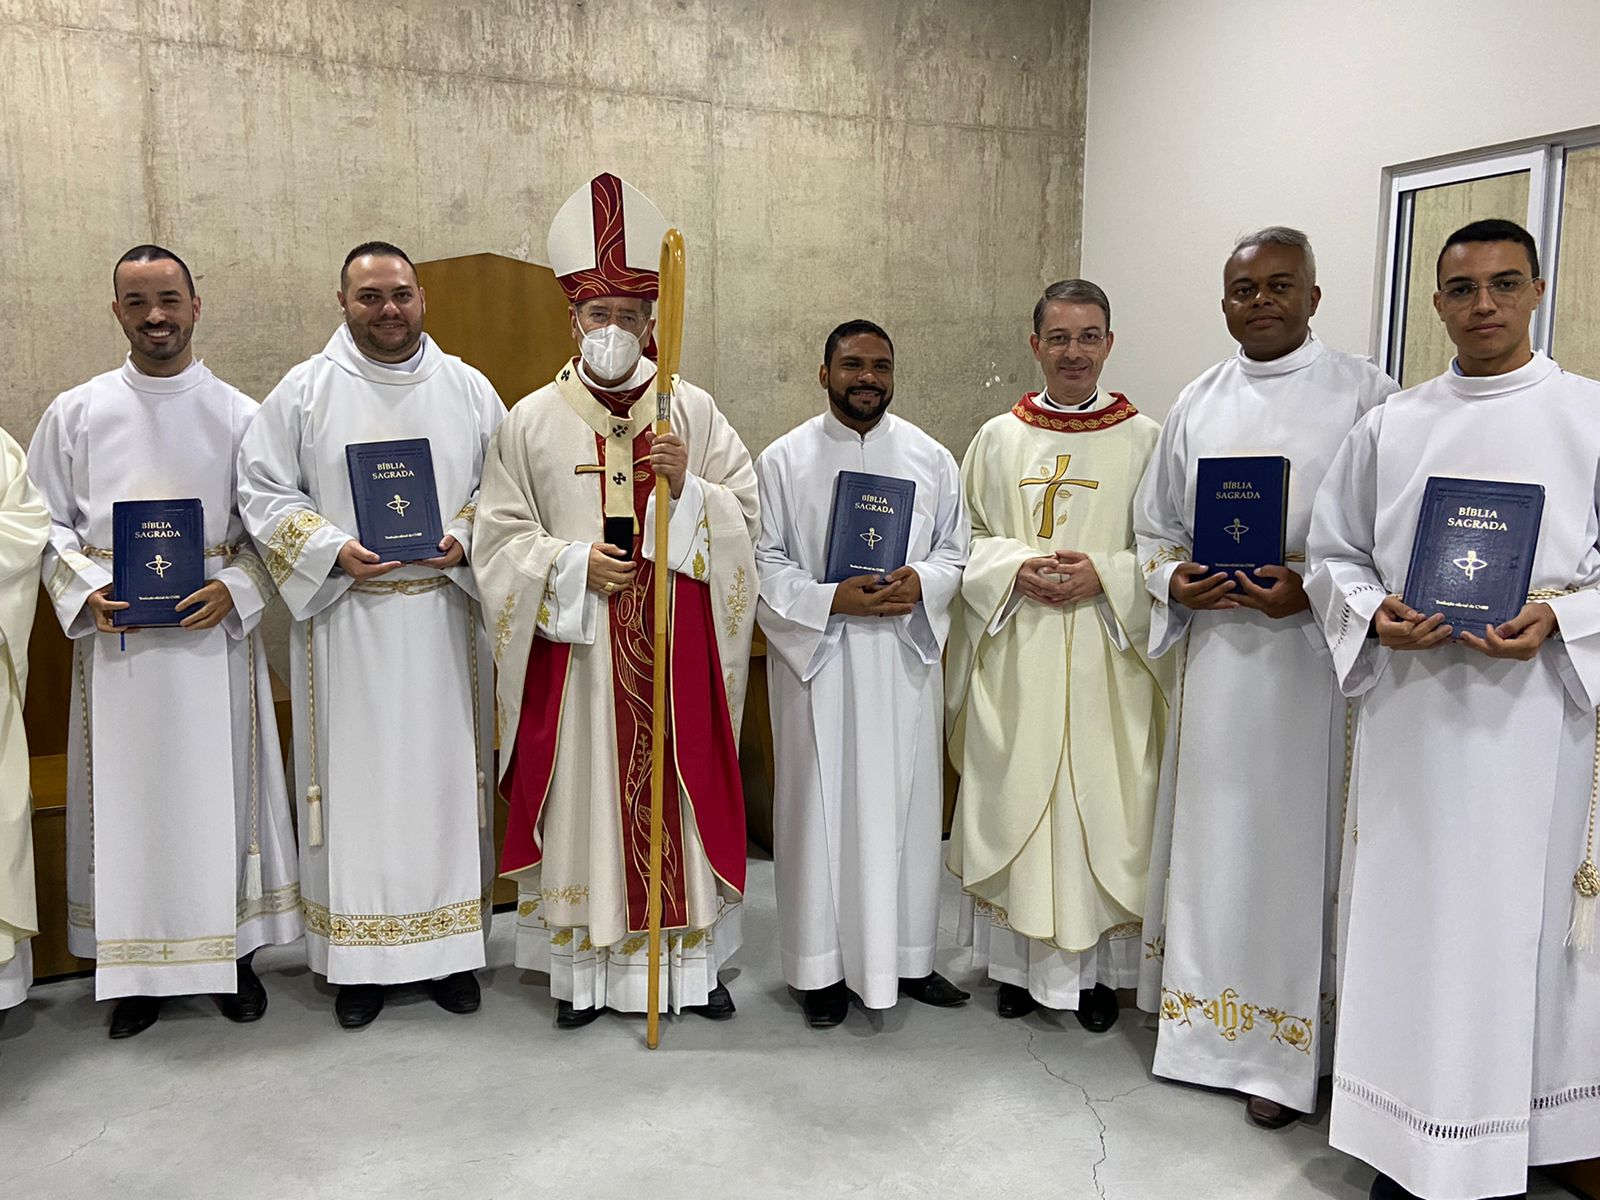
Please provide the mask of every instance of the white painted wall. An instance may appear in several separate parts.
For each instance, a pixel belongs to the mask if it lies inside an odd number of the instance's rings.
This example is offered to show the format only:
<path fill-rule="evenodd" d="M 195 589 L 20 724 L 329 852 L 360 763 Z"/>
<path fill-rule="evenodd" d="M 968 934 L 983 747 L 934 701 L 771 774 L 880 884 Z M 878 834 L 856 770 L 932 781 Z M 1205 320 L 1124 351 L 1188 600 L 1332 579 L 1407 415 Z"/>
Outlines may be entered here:
<path fill-rule="evenodd" d="M 1166 413 L 1182 384 L 1234 349 L 1220 314 L 1221 267 L 1237 235 L 1267 224 L 1297 225 L 1312 237 L 1324 299 L 1312 327 L 1333 346 L 1374 353 L 1386 167 L 1600 124 L 1600 3 L 1588 0 L 1161 0 L 1093 0 L 1082 251 L 1082 273 L 1108 289 L 1118 341 L 1105 380 L 1154 416 Z"/>

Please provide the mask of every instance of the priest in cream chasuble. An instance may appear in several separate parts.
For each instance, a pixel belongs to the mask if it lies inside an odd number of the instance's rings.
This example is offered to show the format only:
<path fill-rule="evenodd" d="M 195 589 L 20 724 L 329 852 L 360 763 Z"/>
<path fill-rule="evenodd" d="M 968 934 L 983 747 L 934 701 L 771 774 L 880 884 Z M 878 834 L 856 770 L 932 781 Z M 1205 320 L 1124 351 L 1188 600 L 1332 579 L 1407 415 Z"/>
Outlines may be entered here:
<path fill-rule="evenodd" d="M 948 653 L 947 708 L 951 759 L 962 775 L 948 861 L 972 901 L 967 914 L 977 957 L 998 984 L 1001 1016 L 1019 1016 L 1038 1005 L 1077 1011 L 1088 1028 L 1105 1029 L 1117 1018 L 1113 990 L 1136 982 L 1153 806 L 1166 710 L 1164 672 L 1144 659 L 1150 607 L 1135 560 L 1130 503 L 1159 431 L 1121 395 L 1098 391 L 1098 376 L 1111 342 L 1105 293 L 1085 281 L 1066 281 L 1047 292 L 1035 317 L 1034 345 L 1049 385 L 983 425 L 963 461 L 961 483 L 974 534 Z"/>
<path fill-rule="evenodd" d="M 495 644 L 503 779 L 510 815 L 501 871 L 520 883 L 517 965 L 548 972 L 564 1028 L 586 1023 L 605 1008 L 642 1012 L 646 1004 L 646 879 L 652 754 L 668 755 L 663 862 L 664 995 L 670 1008 L 730 1017 L 734 1006 L 716 971 L 739 946 L 746 835 L 736 748 L 758 587 L 752 545 L 759 528 L 756 481 L 749 454 L 708 393 L 681 379 L 673 384 L 672 437 L 655 441 L 656 364 L 641 352 L 650 339 L 660 241 L 667 224 L 646 198 L 615 176 L 601 175 L 573 195 L 551 225 L 549 257 L 573 306 L 573 333 L 582 350 L 550 383 L 516 404 L 490 450 L 477 517 L 475 566 Z M 660 469 L 673 489 L 669 538 L 672 627 L 667 746 L 650 746 L 654 649 L 655 481 Z"/>
<path fill-rule="evenodd" d="M 488 379 L 422 332 L 424 298 L 408 257 L 388 243 L 367 243 L 350 252 L 341 281 L 345 318 L 321 352 L 291 369 L 265 402 L 240 454 L 241 508 L 294 620 L 290 658 L 308 955 L 313 970 L 341 987 L 335 1011 L 341 1026 L 359 1028 L 381 1012 L 384 986 L 428 979 L 434 1000 L 449 1012 L 472 1012 L 480 1002 L 473 970 L 484 965 L 492 849 L 487 772 L 492 761 L 491 670 L 470 567 L 471 523 L 485 449 L 505 410 Z M 390 564 L 362 543 L 345 447 L 353 444 L 427 438 L 443 535 L 438 558 Z"/>
<path fill-rule="evenodd" d="M 131 348 L 125 363 L 59 395 L 46 410 L 29 447 L 29 470 L 52 515 L 51 539 L 43 564 L 46 591 L 74 650 L 68 749 L 67 862 L 68 948 L 94 961 L 96 998 L 120 998 L 111 1020 L 112 1037 L 131 1037 L 158 1019 L 160 997 L 201 993 L 221 994 L 227 1016 L 248 1021 L 265 1012 L 266 995 L 247 958 L 259 946 L 293 941 L 302 933 L 294 849 L 265 653 L 257 628 L 275 589 L 246 535 L 236 500 L 236 457 L 259 407 L 196 360 L 190 340 L 200 309 L 186 267 L 167 251 L 147 245 L 130 251 L 115 269 L 116 311 Z M 113 632 L 110 617 L 127 603 L 110 596 L 115 553 L 112 507 L 119 501 L 191 498 L 202 502 L 206 584 L 180 625 Z"/>
<path fill-rule="evenodd" d="M 39 563 L 50 529 L 49 513 L 27 475 L 23 450 L 4 430 L 0 430 L 0 689 L 0 834 L 0 1010 L 23 1002 L 32 978 L 31 939 L 38 932 L 29 785 L 29 758 L 23 724 L 23 706 L 28 675 L 27 650 L 39 588 Z"/>

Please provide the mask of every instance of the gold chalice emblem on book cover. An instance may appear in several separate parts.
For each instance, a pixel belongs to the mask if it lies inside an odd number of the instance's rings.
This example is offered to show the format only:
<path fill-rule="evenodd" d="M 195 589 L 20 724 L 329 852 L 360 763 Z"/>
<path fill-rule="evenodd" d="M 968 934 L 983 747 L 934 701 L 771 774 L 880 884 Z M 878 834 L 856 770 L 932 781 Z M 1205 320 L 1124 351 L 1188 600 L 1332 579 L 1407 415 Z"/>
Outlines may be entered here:
<path fill-rule="evenodd" d="M 165 571 L 174 567 L 175 563 L 165 560 L 161 553 L 158 552 L 156 558 L 151 562 L 144 564 L 146 568 L 151 570 L 157 574 L 159 578 L 164 579 Z"/>
<path fill-rule="evenodd" d="M 870 550 L 875 550 L 876 546 L 879 541 L 884 540 L 882 535 L 877 534 L 874 527 L 870 527 L 867 531 L 859 535 L 868 545 Z"/>
<path fill-rule="evenodd" d="M 1478 557 L 1475 549 L 1469 549 L 1464 557 L 1452 560 L 1452 564 L 1463 571 L 1469 582 L 1473 580 L 1476 572 L 1481 569 L 1485 568 L 1489 565 L 1488 561 Z"/>
<path fill-rule="evenodd" d="M 388 502 L 385 507 L 397 513 L 399 517 L 403 518 L 407 509 L 411 506 L 411 502 L 396 494 L 391 502 Z"/>
<path fill-rule="evenodd" d="M 1223 531 L 1231 535 L 1237 544 L 1242 542 L 1243 535 L 1249 531 L 1249 527 L 1244 525 L 1236 515 L 1232 523 L 1228 526 L 1224 527 Z"/>

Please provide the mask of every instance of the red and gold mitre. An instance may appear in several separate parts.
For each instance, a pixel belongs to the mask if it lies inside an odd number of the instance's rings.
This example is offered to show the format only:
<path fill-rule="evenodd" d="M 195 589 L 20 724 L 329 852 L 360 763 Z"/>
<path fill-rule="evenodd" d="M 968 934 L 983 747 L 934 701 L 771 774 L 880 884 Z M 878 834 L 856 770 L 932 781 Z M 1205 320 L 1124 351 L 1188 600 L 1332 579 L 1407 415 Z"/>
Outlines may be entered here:
<path fill-rule="evenodd" d="M 647 197 L 615 175 L 607 173 L 597 176 L 563 203 L 550 228 L 547 247 L 550 265 L 572 305 L 601 296 L 625 297 L 654 301 L 658 294 L 658 272 L 662 239 L 669 227 L 663 215 Z"/>

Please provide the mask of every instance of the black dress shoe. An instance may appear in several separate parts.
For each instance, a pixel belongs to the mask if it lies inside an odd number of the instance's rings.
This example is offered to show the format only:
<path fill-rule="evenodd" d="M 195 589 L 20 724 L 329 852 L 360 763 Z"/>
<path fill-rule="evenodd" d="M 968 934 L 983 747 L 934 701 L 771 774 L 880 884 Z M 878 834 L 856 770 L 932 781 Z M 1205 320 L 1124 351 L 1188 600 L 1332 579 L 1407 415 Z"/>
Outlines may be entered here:
<path fill-rule="evenodd" d="M 1115 991 L 1104 984 L 1097 984 L 1093 989 L 1085 989 L 1080 992 L 1079 1006 L 1075 1012 L 1076 1019 L 1084 1029 L 1097 1033 L 1107 1032 L 1116 1022 L 1119 1014 L 1119 1007 Z"/>
<path fill-rule="evenodd" d="M 1039 1005 L 1025 987 L 1001 982 L 998 989 L 997 1002 L 997 1013 L 1001 1018 L 1010 1019 L 1020 1018 L 1038 1009 Z"/>
<path fill-rule="evenodd" d="M 429 993 L 437 1005 L 451 1013 L 466 1014 L 477 1012 L 481 1002 L 481 989 L 472 971 L 461 971 L 429 983 Z"/>
<path fill-rule="evenodd" d="M 570 1001 L 560 1000 L 558 1004 L 558 1012 L 556 1024 L 558 1029 L 575 1029 L 588 1025 L 598 1018 L 603 1012 L 602 1008 L 592 1006 L 584 1009 L 576 1009 Z"/>
<path fill-rule="evenodd" d="M 119 1040 L 133 1037 L 152 1026 L 158 1020 L 161 1003 L 161 998 L 142 996 L 128 996 L 119 1000 L 114 1008 L 109 1029 L 110 1039 Z"/>
<path fill-rule="evenodd" d="M 385 992 L 381 984 L 347 984 L 340 986 L 335 1005 L 337 1019 L 340 1026 L 346 1029 L 359 1029 L 371 1023 L 379 1014 L 384 1006 Z"/>
<path fill-rule="evenodd" d="M 718 1021 L 731 1019 L 736 1014 L 736 1008 L 727 987 L 720 983 L 709 993 L 705 1005 L 685 1006 L 684 1010 L 709 1019 Z"/>
<path fill-rule="evenodd" d="M 1376 1177 L 1369 1193 L 1369 1200 L 1420 1200 L 1422 1199 L 1404 1188 L 1391 1178 L 1381 1173 Z M 1528 1200 L 1525 1192 L 1516 1195 L 1497 1198 L 1497 1200 Z"/>
<path fill-rule="evenodd" d="M 267 1008 L 268 1000 L 266 989 L 254 972 L 249 955 L 237 962 L 237 986 L 234 995 L 220 994 L 215 997 L 219 1008 L 225 1018 L 237 1023 L 249 1023 L 262 1019 Z"/>
<path fill-rule="evenodd" d="M 1252 1122 L 1259 1127 L 1266 1129 L 1280 1129 L 1302 1118 L 1305 1114 L 1262 1096 L 1250 1095 L 1247 1100 L 1247 1114 Z"/>
<path fill-rule="evenodd" d="M 830 1028 L 840 1025 L 847 1015 L 849 1003 L 849 990 L 842 980 L 823 988 L 804 991 L 802 1001 L 805 1018 L 809 1027 L 821 1029 Z"/>
<path fill-rule="evenodd" d="M 915 979 L 900 978 L 899 983 L 899 992 L 915 1001 L 935 1007 L 949 1008 L 963 1005 L 970 997 L 970 993 L 960 989 L 936 971 L 921 978 Z"/>

